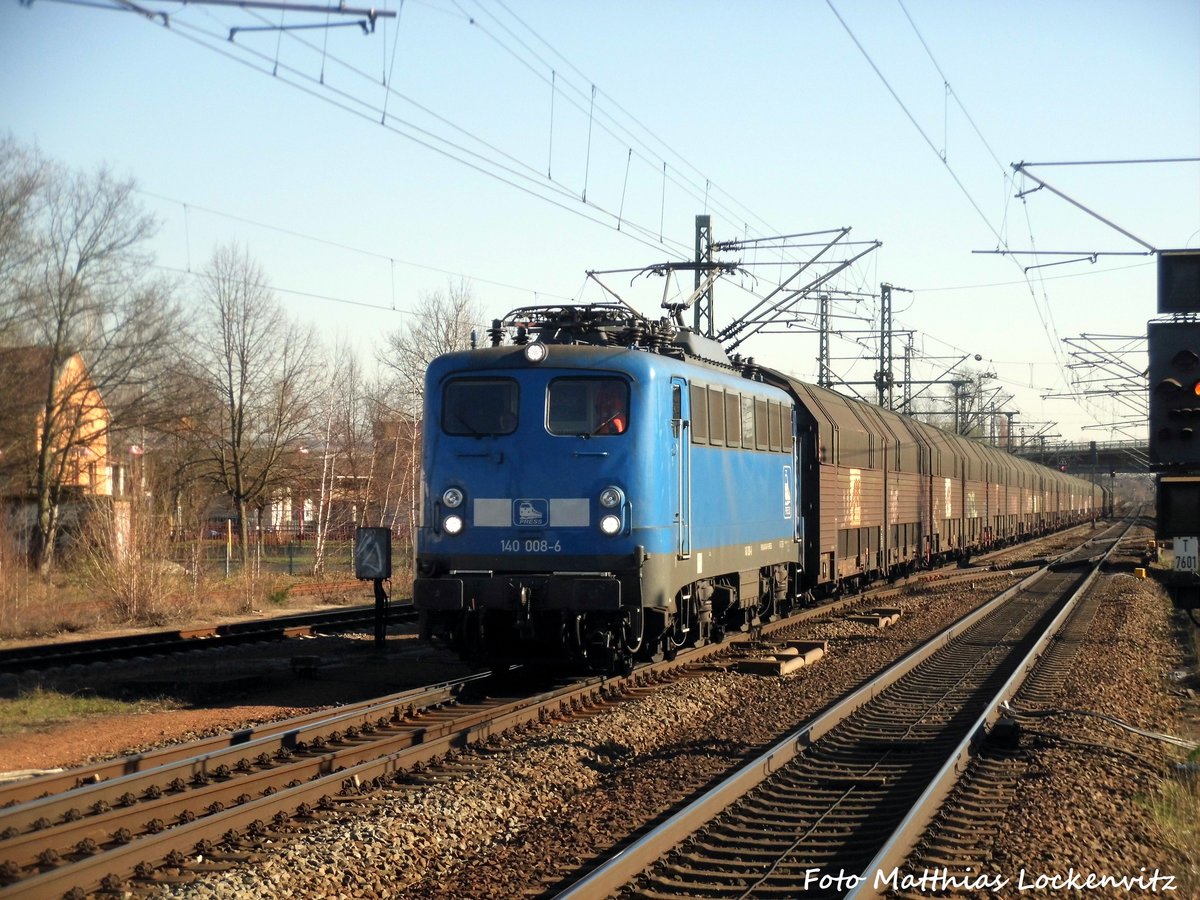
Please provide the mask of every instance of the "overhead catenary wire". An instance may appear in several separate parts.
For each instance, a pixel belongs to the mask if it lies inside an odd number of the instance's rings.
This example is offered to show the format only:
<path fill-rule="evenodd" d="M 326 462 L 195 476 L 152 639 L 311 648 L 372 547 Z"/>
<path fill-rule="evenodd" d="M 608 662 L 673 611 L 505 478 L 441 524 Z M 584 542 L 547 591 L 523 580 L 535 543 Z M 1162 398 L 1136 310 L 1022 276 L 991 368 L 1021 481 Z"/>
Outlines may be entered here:
<path fill-rule="evenodd" d="M 316 79 L 279 58 L 278 46 L 284 35 L 279 34 L 275 56 L 271 57 L 239 45 L 239 51 L 255 56 L 270 66 L 269 73 L 280 81 L 345 111 L 364 117 L 379 111 L 380 123 L 398 134 L 560 207 L 569 209 L 569 204 L 559 203 L 540 192 L 548 183 L 528 165 L 406 96 L 398 92 L 389 84 L 385 84 L 385 101 L 394 95 L 494 153 L 512 161 L 512 166 L 498 164 L 495 160 L 418 125 L 391 115 L 377 105 L 345 90 L 331 86 L 324 77 L 326 63 L 332 63 L 373 84 L 375 79 L 361 69 L 329 53 L 326 45 L 318 47 L 289 32 L 286 37 L 316 54 L 321 59 L 321 75 Z M 663 184 L 660 202 L 660 220 L 657 238 L 650 228 L 629 220 L 625 215 L 624 200 L 616 215 L 592 203 L 586 204 L 602 214 L 597 216 L 575 209 L 570 210 L 593 222 L 627 233 L 647 244 L 675 248 L 681 257 L 686 258 L 688 248 L 680 242 L 667 240 L 664 233 L 666 192 L 667 185 L 680 183 L 671 167 L 661 159 Z M 264 74 L 268 71 L 265 65 L 260 67 L 204 40 L 218 37 L 193 24 L 194 34 L 185 36 L 197 43 Z M 705 177 L 703 192 L 693 184 L 683 183 L 685 191 L 695 197 L 703 196 L 707 208 L 712 191 L 720 189 Z M 332 99 L 304 86 L 304 80 L 312 81 L 335 95 Z M 665 147 L 671 148 L 616 104 L 636 125 Z M 752 296 L 758 296 L 744 285 L 734 285 Z M 395 57 L 399 29 L 393 43 L 393 61 Z M 627 152 L 627 165 L 634 153 L 630 147 Z M 487 166 L 496 166 L 501 172 L 490 171 Z M 559 190 L 565 199 L 570 192 Z M 522 168 L 528 169 L 530 174 L 518 170 Z M 599 95 L 598 86 L 592 95 Z M 383 81 L 391 81 L 386 74 Z M 472 158 L 463 160 L 462 154 Z M 527 182 L 517 184 L 514 179 Z"/>
<path fill-rule="evenodd" d="M 615 230 L 616 215 L 591 201 L 582 209 L 571 205 L 579 201 L 578 195 L 565 186 L 548 181 L 532 166 L 505 152 L 390 86 L 388 91 L 434 119 L 509 161 L 512 165 L 503 164 L 419 125 L 393 115 L 380 122 L 382 126 L 421 145 L 559 207 Z M 279 70 L 290 73 L 297 79 L 316 83 L 315 79 L 293 66 L 283 64 L 269 72 L 229 52 L 226 48 L 192 36 L 181 35 L 263 74 L 269 74 L 286 84 L 361 117 L 373 119 L 380 109 L 374 104 L 327 83 L 320 86 L 342 99 L 327 97 L 279 74 Z M 635 234 L 623 229 L 624 233 L 650 245 L 673 246 L 682 258 L 689 250 L 683 242 L 655 240 L 655 231 L 625 218 L 625 223 Z M 336 56 L 331 56 L 332 61 L 357 77 L 374 84 L 374 76 Z M 319 54 L 319 48 L 297 35 L 288 33 L 290 39 L 310 51 Z M 271 58 L 249 47 L 238 48 L 269 63 Z M 548 188 L 565 202 L 560 202 L 541 193 L 541 188 Z M 217 36 L 196 26 L 190 27 L 211 40 Z M 464 159 L 451 150 L 473 157 Z M 489 165 L 497 167 L 499 173 L 488 170 Z M 590 215 L 587 210 L 599 212 L 602 216 Z M 371 116 L 364 115 L 364 110 L 371 110 Z M 417 134 L 409 133 L 406 128 L 413 129 Z"/>
<path fill-rule="evenodd" d="M 304 240 L 387 262 L 393 267 L 398 264 L 520 292 L 542 295 L 564 301 L 572 299 L 552 292 L 444 268 L 397 257 L 392 255 L 309 234 L 298 230 L 265 222 L 241 215 L 188 202 L 138 187 L 136 192 L 163 202 L 180 205 L 184 209 L 185 217 L 190 209 Z M 190 236 L 188 248 L 190 269 Z"/>
<path fill-rule="evenodd" d="M 255 71 L 273 78 L 291 87 L 353 115 L 374 122 L 394 133 L 476 171 L 559 208 L 615 231 L 616 215 L 593 203 L 581 207 L 576 200 L 569 202 L 541 193 L 537 188 L 546 186 L 544 181 L 515 171 L 464 147 L 405 121 L 403 128 L 389 123 L 377 123 L 378 108 L 341 90 L 332 88 L 327 84 L 320 87 L 336 96 L 331 96 L 280 75 L 275 75 L 228 51 L 217 42 L 218 36 L 197 26 L 176 27 L 167 30 L 173 34 L 226 57 Z M 681 259 L 687 256 L 685 245 L 678 241 L 663 242 L 654 240 L 654 231 L 625 220 L 632 229 L 621 232 L 651 247 L 676 246 Z M 295 75 L 301 80 L 316 82 L 312 77 L 296 71 Z M 293 73 L 291 68 L 281 63 L 280 72 Z M 186 32 L 199 32 L 200 36 Z M 404 129 L 412 128 L 415 134 Z"/>
<path fill-rule="evenodd" d="M 952 167 L 945 155 L 939 152 L 929 136 L 834 5 L 833 0 L 826 0 L 827 4 L 860 52 L 928 146 L 939 157 L 945 168 L 981 219 L 996 238 L 999 246 L 1010 249 L 1006 238 L 984 213 Z M 1028 271 L 1023 268 L 1022 273 L 1040 322 L 1056 359 L 1064 368 L 1065 364 L 1049 298 L 1043 282 L 1041 300 Z M 902 1 L 897 1 L 945 85 L 949 88 L 949 81 Z M 1003 174 L 1006 186 L 1011 183 L 1008 173 L 959 98 L 954 96 L 976 133 Z M 1098 412 L 1085 397 L 1075 397 L 1076 405 L 1090 417 L 1099 418 Z M 1033 239 L 1027 204 L 1023 204 L 1032 245 Z M 1066 388 L 1065 368 L 1059 372 L 1060 380 Z M 1006 199 L 1004 225 L 1007 225 L 1007 203 Z M 1010 256 L 1019 268 L 1021 264 Z"/>
<path fill-rule="evenodd" d="M 563 94 L 580 113 L 587 116 L 590 127 L 594 124 L 619 142 L 627 144 L 633 159 L 657 170 L 661 167 L 666 180 L 707 208 L 709 191 L 715 187 L 707 177 L 620 105 L 503 3 L 498 5 L 584 81 L 586 89 L 565 78 L 556 66 L 532 48 L 487 7 L 481 5 L 479 9 L 538 63 L 534 66 L 483 24 L 480 19 L 467 13 L 458 0 L 453 0 L 455 6 L 471 25 L 489 37 L 537 77 L 548 82 L 560 82 L 575 94 L 577 100 Z M 597 103 L 597 99 L 605 100 L 658 144 L 705 180 L 703 192 L 697 182 L 682 178 L 679 167 L 669 167 L 667 160 Z M 722 203 L 719 208 L 733 220 L 741 217 Z M 752 213 L 751 217 L 765 225 L 762 219 Z M 734 204 L 744 211 L 750 212 L 735 200 Z M 634 149 L 634 145 L 641 147 L 645 152 Z"/>
<path fill-rule="evenodd" d="M 761 218 L 714 182 L 671 145 L 664 141 L 614 98 L 606 94 L 602 88 L 598 88 L 599 96 L 608 102 L 621 114 L 682 165 L 676 168 L 677 173 L 687 168 L 705 181 L 704 202 L 707 211 L 710 190 L 720 193 L 732 203 L 732 207 L 722 203 L 716 208 L 734 221 L 745 219 L 747 213 L 762 227 L 765 233 L 771 233 L 779 230 Z M 586 82 L 592 81 L 501 0 L 495 3 L 537 40 Z M 521 42 L 545 67 L 555 68 L 525 43 Z M 642 141 L 635 141 L 654 155 L 660 155 Z M 630 132 L 625 131 L 632 138 L 636 137 Z M 520 40 L 513 33 L 514 39 Z M 486 12 L 486 7 L 480 7 Z"/>

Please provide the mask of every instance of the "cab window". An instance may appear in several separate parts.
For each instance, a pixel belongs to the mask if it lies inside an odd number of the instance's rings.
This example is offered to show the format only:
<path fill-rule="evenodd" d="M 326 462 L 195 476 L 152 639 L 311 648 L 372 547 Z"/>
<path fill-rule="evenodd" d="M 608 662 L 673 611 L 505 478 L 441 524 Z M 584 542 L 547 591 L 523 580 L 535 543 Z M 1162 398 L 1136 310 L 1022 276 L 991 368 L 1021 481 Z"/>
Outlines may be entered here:
<path fill-rule="evenodd" d="M 625 434 L 629 426 L 629 392 L 627 384 L 623 380 L 615 378 L 559 378 L 550 383 L 548 395 L 547 424 L 551 434 L 584 436 Z"/>
<path fill-rule="evenodd" d="M 457 379 L 447 383 L 443 393 L 442 428 L 446 434 L 478 436 L 512 434 L 517 428 L 519 391 L 517 383 L 512 379 Z"/>

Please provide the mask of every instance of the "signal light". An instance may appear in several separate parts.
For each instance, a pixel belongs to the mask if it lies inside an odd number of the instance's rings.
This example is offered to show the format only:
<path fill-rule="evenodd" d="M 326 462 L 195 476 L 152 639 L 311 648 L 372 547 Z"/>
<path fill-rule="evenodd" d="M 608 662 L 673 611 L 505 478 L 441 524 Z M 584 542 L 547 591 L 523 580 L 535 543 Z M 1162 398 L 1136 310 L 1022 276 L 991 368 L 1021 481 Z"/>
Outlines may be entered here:
<path fill-rule="evenodd" d="M 1189 349 L 1185 349 L 1176 354 L 1172 359 L 1171 363 L 1174 368 L 1182 372 L 1194 371 L 1200 364 L 1200 356 L 1194 351 Z"/>
<path fill-rule="evenodd" d="M 1149 410 L 1150 462 L 1154 469 L 1183 466 L 1200 467 L 1200 440 L 1196 439 L 1195 429 L 1200 425 L 1200 350 L 1200 322 L 1174 320 L 1149 323 L 1147 333 L 1149 357 Z"/>

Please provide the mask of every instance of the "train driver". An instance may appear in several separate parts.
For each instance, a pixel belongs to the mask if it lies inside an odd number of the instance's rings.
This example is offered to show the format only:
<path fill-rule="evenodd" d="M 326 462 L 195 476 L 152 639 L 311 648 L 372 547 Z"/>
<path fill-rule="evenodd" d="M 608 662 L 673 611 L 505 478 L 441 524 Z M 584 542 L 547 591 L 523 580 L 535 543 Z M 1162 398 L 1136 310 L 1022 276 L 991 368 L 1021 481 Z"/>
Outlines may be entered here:
<path fill-rule="evenodd" d="M 597 392 L 595 400 L 595 420 L 597 424 L 592 434 L 622 434 L 626 429 L 628 420 L 623 389 L 616 385 L 604 385 Z"/>

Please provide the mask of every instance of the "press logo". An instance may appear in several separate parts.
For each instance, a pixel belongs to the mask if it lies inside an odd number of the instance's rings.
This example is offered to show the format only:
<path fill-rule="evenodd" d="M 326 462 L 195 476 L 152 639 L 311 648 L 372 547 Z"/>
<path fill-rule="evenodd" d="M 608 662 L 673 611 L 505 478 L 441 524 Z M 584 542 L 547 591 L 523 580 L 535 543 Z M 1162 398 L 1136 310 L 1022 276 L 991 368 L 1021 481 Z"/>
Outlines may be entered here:
<path fill-rule="evenodd" d="M 515 525 L 526 527 L 545 527 L 548 522 L 548 502 L 544 499 L 519 499 L 514 501 L 513 508 L 513 520 Z"/>

